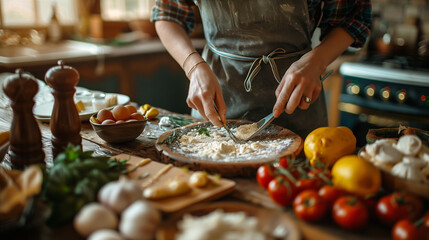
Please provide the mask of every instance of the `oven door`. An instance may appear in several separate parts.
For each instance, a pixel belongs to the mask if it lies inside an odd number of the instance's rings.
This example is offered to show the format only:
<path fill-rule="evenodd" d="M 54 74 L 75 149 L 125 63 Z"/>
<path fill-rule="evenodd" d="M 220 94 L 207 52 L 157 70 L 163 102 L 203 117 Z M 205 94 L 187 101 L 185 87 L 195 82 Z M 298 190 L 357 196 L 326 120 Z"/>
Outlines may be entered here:
<path fill-rule="evenodd" d="M 373 108 L 364 107 L 359 103 L 354 102 L 350 100 L 350 96 L 344 95 L 342 94 L 340 103 L 338 107 L 340 112 L 340 125 L 348 127 L 353 131 L 357 139 L 357 146 L 362 148 L 366 143 L 366 135 L 369 129 L 382 128 L 387 128 L 389 127 L 396 128 L 402 125 L 413 127 L 425 130 L 429 130 L 429 116 L 415 115 L 381 110 Z M 345 97 L 349 101 L 344 101 Z"/>

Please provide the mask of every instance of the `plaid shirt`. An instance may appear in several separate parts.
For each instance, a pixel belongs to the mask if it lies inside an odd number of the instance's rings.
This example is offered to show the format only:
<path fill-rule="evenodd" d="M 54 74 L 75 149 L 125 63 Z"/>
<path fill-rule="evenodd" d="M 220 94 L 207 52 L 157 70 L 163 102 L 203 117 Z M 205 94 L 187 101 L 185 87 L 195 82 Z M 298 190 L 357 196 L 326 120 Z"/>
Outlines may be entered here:
<path fill-rule="evenodd" d="M 307 0 L 312 33 L 316 27 L 320 27 L 322 33 L 321 36 L 322 39 L 333 27 L 343 27 L 355 40 L 351 46 L 358 48 L 363 46 L 370 32 L 371 18 L 371 4 L 370 0 Z M 156 4 L 153 9 L 151 21 L 164 20 L 174 21 L 183 27 L 187 33 L 191 33 L 194 28 L 195 19 L 194 11 L 190 0 L 156 0 Z M 196 4 L 198 0 L 192 1 Z"/>

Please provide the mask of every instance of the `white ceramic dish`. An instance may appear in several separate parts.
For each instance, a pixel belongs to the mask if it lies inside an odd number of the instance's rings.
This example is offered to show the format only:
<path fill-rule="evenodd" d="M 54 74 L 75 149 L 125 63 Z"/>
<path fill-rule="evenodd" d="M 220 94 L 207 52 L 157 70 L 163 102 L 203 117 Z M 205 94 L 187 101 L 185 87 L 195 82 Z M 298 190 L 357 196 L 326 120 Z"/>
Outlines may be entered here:
<path fill-rule="evenodd" d="M 36 105 L 33 110 L 34 115 L 36 119 L 47 122 L 49 122 L 51 117 L 54 102 L 48 102 L 38 105 Z M 92 115 L 98 112 L 98 110 L 97 110 L 92 107 L 91 107 L 79 113 L 79 116 L 81 120 L 82 121 L 90 120 L 89 119 Z M 116 94 L 117 96 L 118 104 L 114 106 L 109 107 L 110 109 L 113 108 L 118 105 L 124 105 L 130 102 L 130 98 L 128 96 L 121 94 Z"/>

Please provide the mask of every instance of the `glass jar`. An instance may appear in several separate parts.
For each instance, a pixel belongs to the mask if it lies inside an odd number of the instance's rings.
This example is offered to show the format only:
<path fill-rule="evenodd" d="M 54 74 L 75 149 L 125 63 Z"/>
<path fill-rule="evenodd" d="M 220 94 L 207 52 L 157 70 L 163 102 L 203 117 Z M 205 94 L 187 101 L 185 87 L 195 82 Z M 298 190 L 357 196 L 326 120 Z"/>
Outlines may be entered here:
<path fill-rule="evenodd" d="M 102 109 L 107 107 L 106 100 L 106 94 L 104 93 L 93 93 L 93 97 L 92 102 L 94 110 L 98 111 Z"/>

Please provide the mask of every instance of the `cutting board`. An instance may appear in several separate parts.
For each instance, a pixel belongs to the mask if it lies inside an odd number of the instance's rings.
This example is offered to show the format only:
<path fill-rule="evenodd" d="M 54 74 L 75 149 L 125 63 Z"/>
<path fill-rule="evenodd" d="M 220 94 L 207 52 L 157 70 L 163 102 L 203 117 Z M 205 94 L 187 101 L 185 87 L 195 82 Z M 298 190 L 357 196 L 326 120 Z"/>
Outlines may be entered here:
<path fill-rule="evenodd" d="M 209 184 L 203 188 L 191 187 L 191 191 L 183 195 L 157 200 L 150 200 L 160 211 L 168 213 L 175 212 L 191 205 L 201 202 L 217 199 L 230 193 L 235 189 L 235 182 L 224 178 L 218 178 L 215 184 Z M 182 178 L 187 179 L 192 173 L 191 171 L 187 171 L 181 168 L 175 167 L 171 168 L 154 181 L 152 183 L 152 178 L 160 171 L 168 165 L 154 161 L 150 161 L 150 162 L 141 167 L 139 167 L 134 171 L 129 174 L 130 178 L 135 180 L 139 186 L 143 187 L 148 181 L 151 182 L 150 187 L 164 184 L 167 181 L 173 178 Z M 118 160 L 128 160 L 128 169 L 132 169 L 144 159 L 139 157 L 126 154 L 121 154 L 112 157 Z M 147 177 L 140 179 L 142 175 L 147 175 Z"/>

